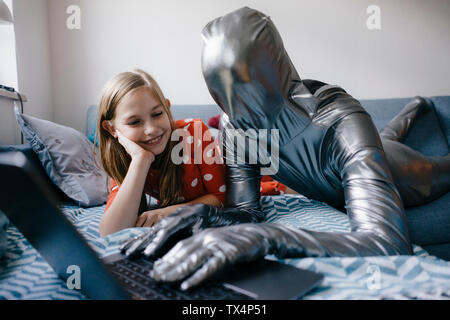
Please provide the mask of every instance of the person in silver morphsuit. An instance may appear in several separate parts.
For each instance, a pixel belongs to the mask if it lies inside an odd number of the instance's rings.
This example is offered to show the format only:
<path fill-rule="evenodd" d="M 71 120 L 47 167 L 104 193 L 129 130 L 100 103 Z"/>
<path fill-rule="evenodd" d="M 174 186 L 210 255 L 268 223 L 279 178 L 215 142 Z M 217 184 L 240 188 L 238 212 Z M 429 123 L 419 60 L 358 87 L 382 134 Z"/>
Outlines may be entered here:
<path fill-rule="evenodd" d="M 403 206 L 421 205 L 433 200 L 450 191 L 450 157 L 426 157 L 401 143 L 414 119 L 425 108 L 433 108 L 431 101 L 418 96 L 411 100 L 379 135 L 371 118 L 358 101 L 341 88 L 318 81 L 301 79 L 284 48 L 280 35 L 269 17 L 250 8 L 242 8 L 210 22 L 203 30 L 202 70 L 211 95 L 225 113 L 222 121 L 224 140 L 223 154 L 227 168 L 227 197 L 225 209 L 199 204 L 184 207 L 162 221 L 147 233 L 124 244 L 122 250 L 125 254 L 165 255 L 155 263 L 152 275 L 156 280 L 173 281 L 186 278 L 181 286 L 183 290 L 196 285 L 227 265 L 257 259 L 271 253 L 280 258 L 301 257 L 398 255 L 413 254 Z M 346 211 L 351 223 L 351 233 L 330 233 L 291 228 L 285 225 L 261 222 L 264 218 L 260 208 L 260 182 L 263 165 L 260 160 L 250 161 L 248 149 L 242 164 L 231 158 L 239 150 L 238 139 L 226 139 L 231 129 L 244 129 L 238 132 L 243 134 L 250 129 L 267 129 L 267 149 L 279 152 L 277 171 L 271 176 L 301 194 Z M 173 239 L 192 236 L 179 242 L 168 252 Z M 273 128 L 279 135 L 269 135 Z"/>

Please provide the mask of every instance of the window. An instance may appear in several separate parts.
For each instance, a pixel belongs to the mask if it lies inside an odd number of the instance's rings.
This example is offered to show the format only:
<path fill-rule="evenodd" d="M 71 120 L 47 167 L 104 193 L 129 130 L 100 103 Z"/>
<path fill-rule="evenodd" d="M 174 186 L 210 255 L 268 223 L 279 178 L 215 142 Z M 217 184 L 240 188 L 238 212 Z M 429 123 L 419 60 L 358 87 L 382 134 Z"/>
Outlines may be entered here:
<path fill-rule="evenodd" d="M 0 84 L 11 87 L 17 88 L 18 81 L 17 80 L 17 70 L 16 53 L 15 42 L 14 25 L 0 25 Z M 9 8 L 13 14 L 12 0 L 2 0 Z"/>

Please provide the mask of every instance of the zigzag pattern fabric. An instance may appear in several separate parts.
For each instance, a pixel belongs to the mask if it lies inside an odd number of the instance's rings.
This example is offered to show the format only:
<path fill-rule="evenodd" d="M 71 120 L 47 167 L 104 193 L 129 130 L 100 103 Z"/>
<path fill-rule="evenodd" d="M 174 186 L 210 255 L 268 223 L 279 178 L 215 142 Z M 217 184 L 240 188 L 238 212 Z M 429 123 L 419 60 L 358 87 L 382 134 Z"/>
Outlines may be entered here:
<path fill-rule="evenodd" d="M 301 268 L 322 273 L 325 277 L 321 285 L 303 298 L 306 299 L 450 299 L 450 263 L 430 255 L 418 246 L 414 246 L 414 256 L 319 258 L 286 259 L 279 261 Z M 86 299 L 79 291 L 68 289 L 65 283 L 59 279 L 52 269 L 14 226 L 10 225 L 8 229 L 8 248 L 6 254 L 0 261 L 0 299 Z M 349 232 L 350 224 L 345 214 L 323 203 L 295 195 L 262 197 L 262 207 L 266 214 L 266 221 L 284 223 L 294 227 L 315 230 L 333 232 Z M 65 215 L 77 228 L 96 252 L 102 257 L 117 252 L 121 243 L 129 238 L 146 232 L 148 228 L 132 228 L 123 230 L 104 238 L 99 238 L 98 225 L 105 206 L 82 208 L 70 205 L 60 207 Z M 270 259 L 277 259 L 271 255 Z"/>

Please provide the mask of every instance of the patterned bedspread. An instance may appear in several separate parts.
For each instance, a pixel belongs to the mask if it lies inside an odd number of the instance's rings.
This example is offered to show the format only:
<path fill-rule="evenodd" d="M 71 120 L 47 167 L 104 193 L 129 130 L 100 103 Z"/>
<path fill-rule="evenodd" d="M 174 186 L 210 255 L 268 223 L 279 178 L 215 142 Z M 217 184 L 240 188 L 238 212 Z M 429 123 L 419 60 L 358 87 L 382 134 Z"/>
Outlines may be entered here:
<path fill-rule="evenodd" d="M 414 256 L 323 258 L 286 259 L 281 261 L 301 268 L 322 273 L 325 277 L 321 285 L 303 298 L 306 299 L 450 299 L 450 263 L 429 255 L 420 247 L 414 245 Z M 58 278 L 51 268 L 14 226 L 9 226 L 8 231 L 8 251 L 0 261 L 0 299 L 86 299 L 80 292 L 68 289 L 63 281 Z M 334 232 L 349 232 L 350 225 L 346 215 L 322 203 L 301 196 L 285 195 L 284 196 L 262 197 L 262 203 L 267 221 L 284 223 L 296 227 L 314 230 Z M 105 206 L 84 208 L 67 205 L 61 207 L 63 212 L 84 236 L 95 251 L 102 257 L 116 252 L 123 241 L 131 237 L 145 232 L 148 228 L 132 228 L 123 230 L 104 238 L 99 238 L 98 225 Z"/>

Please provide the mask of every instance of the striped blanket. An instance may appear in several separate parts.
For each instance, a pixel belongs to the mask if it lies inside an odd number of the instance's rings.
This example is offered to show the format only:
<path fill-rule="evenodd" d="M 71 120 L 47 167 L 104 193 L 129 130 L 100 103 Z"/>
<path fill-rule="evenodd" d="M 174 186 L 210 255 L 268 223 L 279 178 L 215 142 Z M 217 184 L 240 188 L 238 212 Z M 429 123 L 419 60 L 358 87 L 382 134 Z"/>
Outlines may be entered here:
<path fill-rule="evenodd" d="M 450 299 L 450 263 L 430 255 L 418 246 L 414 246 L 414 256 L 322 258 L 308 258 L 279 260 L 291 265 L 324 274 L 325 278 L 321 285 L 303 298 L 306 299 Z M 51 268 L 15 227 L 10 225 L 7 231 L 8 238 L 6 255 L 0 259 L 0 299 L 86 299 L 81 293 L 67 288 L 66 283 L 59 279 Z M 284 196 L 262 197 L 262 206 L 266 214 L 266 221 L 284 223 L 295 227 L 313 230 L 333 232 L 347 232 L 351 229 L 346 215 L 322 203 L 301 196 L 283 195 Z M 61 206 L 62 211 L 77 228 L 96 252 L 102 257 L 117 252 L 121 243 L 129 238 L 146 232 L 147 228 L 132 228 L 123 230 L 104 238 L 99 238 L 98 225 L 105 206 L 81 208 L 70 205 Z"/>

